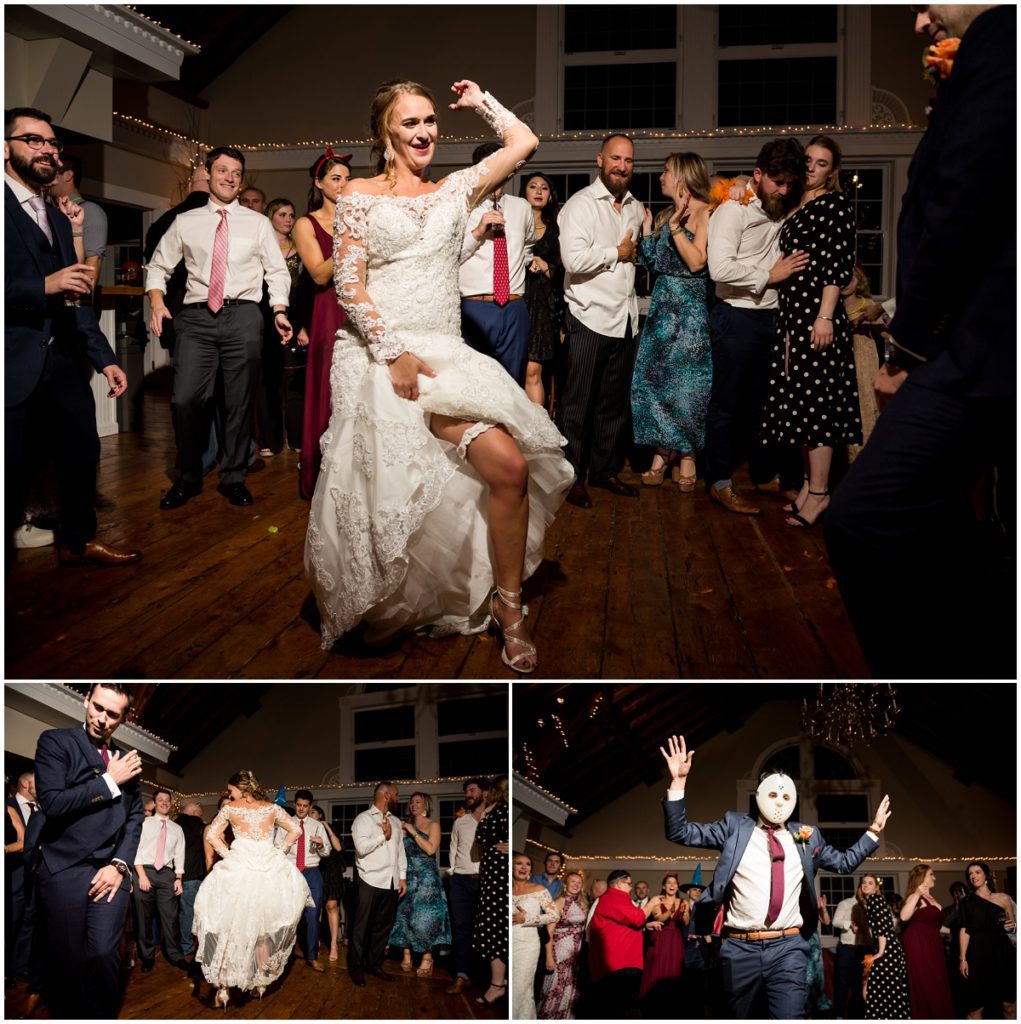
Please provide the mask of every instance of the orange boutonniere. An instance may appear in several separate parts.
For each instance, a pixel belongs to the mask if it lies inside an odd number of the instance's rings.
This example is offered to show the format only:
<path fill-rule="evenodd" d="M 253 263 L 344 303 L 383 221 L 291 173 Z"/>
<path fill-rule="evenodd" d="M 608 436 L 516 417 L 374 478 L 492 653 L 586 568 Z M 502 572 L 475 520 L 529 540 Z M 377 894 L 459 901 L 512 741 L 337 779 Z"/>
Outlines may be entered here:
<path fill-rule="evenodd" d="M 945 80 L 951 73 L 955 57 L 960 44 L 960 38 L 947 38 L 927 48 L 923 58 L 927 76 L 935 85 L 935 75 L 938 74 L 940 79 Z"/>
<path fill-rule="evenodd" d="M 864 966 L 864 970 L 863 977 L 867 977 L 873 966 L 874 959 L 872 954 L 867 954 L 864 958 L 863 962 Z"/>
<path fill-rule="evenodd" d="M 810 826 L 802 825 L 793 835 L 796 842 L 803 844 L 807 844 L 812 837 L 815 830 Z"/>
<path fill-rule="evenodd" d="M 731 189 L 738 186 L 737 180 L 732 178 L 721 180 L 712 187 L 710 191 L 710 213 L 725 202 L 730 201 L 734 201 L 729 194 Z M 740 199 L 736 200 L 741 205 L 746 205 L 749 201 L 750 195 L 747 189 L 745 189 Z"/>

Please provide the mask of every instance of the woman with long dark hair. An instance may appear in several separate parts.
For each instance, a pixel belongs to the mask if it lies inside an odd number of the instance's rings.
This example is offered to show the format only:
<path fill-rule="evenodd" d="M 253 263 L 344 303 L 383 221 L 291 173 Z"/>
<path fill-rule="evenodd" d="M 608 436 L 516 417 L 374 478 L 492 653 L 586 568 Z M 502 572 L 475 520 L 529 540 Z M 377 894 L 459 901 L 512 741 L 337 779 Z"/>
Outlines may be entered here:
<path fill-rule="evenodd" d="M 524 391 L 534 403 L 544 405 L 543 367 L 554 361 L 560 344 L 564 305 L 563 294 L 563 267 L 559 250 L 559 229 L 557 223 L 559 204 L 553 181 L 541 172 L 532 172 L 522 179 L 520 195 L 531 205 L 536 237 L 532 260 L 527 269 L 525 298 L 530 324 Z"/>
<path fill-rule="evenodd" d="M 975 861 L 967 865 L 966 876 L 971 891 L 960 906 L 960 974 L 967 980 L 966 1001 L 968 1019 L 982 1019 L 983 1010 L 994 1015 L 1002 1011 L 1004 1019 L 1013 1019 L 1016 1015 L 1016 957 L 1005 928 L 1016 928 L 1010 897 L 996 891 L 995 878 L 988 863 Z"/>
<path fill-rule="evenodd" d="M 502 148 L 474 165 L 432 182 L 429 175 L 438 135 L 436 104 L 428 90 L 414 82 L 387 82 L 376 91 L 370 121 L 379 158 L 377 176 L 348 182 L 337 206 L 335 283 L 349 321 L 337 334 L 331 370 L 332 412 L 308 528 L 305 565 L 319 606 L 323 648 L 364 620 L 367 642 L 382 641 L 403 630 L 471 634 L 490 627 L 500 636 L 502 663 L 518 673 L 534 672 L 539 660 L 526 625 L 520 585 L 542 560 L 545 532 L 575 475 L 560 450 L 565 442 L 543 409 L 531 402 L 500 364 L 464 344 L 457 270 L 469 211 L 498 188 L 538 144 L 532 131 L 472 81 L 454 82 L 452 109 L 476 109 L 503 138 Z"/>
<path fill-rule="evenodd" d="M 305 382 L 304 414 L 301 447 L 300 490 L 303 497 L 311 500 L 321 461 L 320 440 L 330 421 L 330 371 L 336 334 L 346 320 L 333 286 L 333 226 L 338 195 L 351 176 L 350 155 L 339 156 L 328 148 L 310 168 L 311 183 L 306 214 L 293 225 L 292 237 L 305 269 L 307 283 L 301 298 L 303 323 L 307 324 L 308 348 Z"/>
<path fill-rule="evenodd" d="M 802 446 L 806 465 L 805 479 L 797 498 L 785 508 L 788 527 L 812 528 L 829 504 L 829 479 L 834 447 L 862 443 L 862 432 L 852 335 L 841 296 L 842 289 L 851 281 L 855 265 L 856 227 L 853 209 L 840 187 L 841 149 L 832 138 L 816 135 L 805 149 L 805 179 L 800 204 L 785 222 L 779 241 L 784 254 L 799 250 L 809 253 L 809 264 L 778 287 L 779 317 L 772 357 L 763 428 L 765 440 L 779 446 Z"/>

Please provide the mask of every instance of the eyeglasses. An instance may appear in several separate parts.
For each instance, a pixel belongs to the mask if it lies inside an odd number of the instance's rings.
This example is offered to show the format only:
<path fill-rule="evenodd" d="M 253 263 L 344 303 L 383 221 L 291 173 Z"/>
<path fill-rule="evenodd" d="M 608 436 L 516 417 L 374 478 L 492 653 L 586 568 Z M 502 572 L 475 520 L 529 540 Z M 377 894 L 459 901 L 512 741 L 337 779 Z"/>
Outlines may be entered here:
<path fill-rule="evenodd" d="M 45 146 L 50 146 L 56 153 L 60 154 L 63 150 L 63 146 L 61 142 L 55 138 L 45 138 L 41 136 L 33 134 L 5 137 L 6 141 L 22 141 L 31 149 L 36 151 L 40 150 Z"/>

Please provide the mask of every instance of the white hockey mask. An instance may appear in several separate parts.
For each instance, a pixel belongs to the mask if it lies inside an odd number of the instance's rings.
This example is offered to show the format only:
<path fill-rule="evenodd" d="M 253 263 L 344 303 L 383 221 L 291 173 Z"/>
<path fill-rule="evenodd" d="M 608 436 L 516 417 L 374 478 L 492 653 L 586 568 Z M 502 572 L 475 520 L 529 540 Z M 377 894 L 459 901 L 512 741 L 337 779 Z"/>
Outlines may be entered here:
<path fill-rule="evenodd" d="M 768 776 L 760 782 L 756 792 L 756 801 L 762 820 L 773 825 L 782 825 L 790 819 L 797 801 L 797 794 L 793 780 L 784 774 L 775 773 Z"/>

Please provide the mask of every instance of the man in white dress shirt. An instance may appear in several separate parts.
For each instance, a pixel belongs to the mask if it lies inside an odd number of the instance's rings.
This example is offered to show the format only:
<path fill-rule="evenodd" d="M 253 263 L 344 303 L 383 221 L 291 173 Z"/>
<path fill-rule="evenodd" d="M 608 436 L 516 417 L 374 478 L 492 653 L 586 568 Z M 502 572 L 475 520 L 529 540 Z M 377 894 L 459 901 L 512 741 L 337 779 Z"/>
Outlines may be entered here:
<path fill-rule="evenodd" d="M 521 198 L 505 194 L 502 188 L 489 196 L 472 211 L 467 222 L 459 274 L 462 317 L 462 332 L 465 342 L 474 349 L 497 360 L 519 384 L 523 384 L 530 323 L 524 298 L 526 273 L 535 241 L 534 220 L 529 203 Z M 474 166 L 503 147 L 497 142 L 487 142 L 474 149 L 472 160 Z"/>
<path fill-rule="evenodd" d="M 794 139 L 777 139 L 762 146 L 748 189 L 747 203 L 724 202 L 710 218 L 708 236 L 708 267 L 719 301 L 713 307 L 710 318 L 713 376 L 706 421 L 706 457 L 710 499 L 738 515 L 760 515 L 762 510 L 743 497 L 733 486 L 732 473 L 744 453 L 753 485 L 769 485 L 779 474 L 781 490 L 796 487 L 800 481 L 801 455 L 793 446 L 787 455 L 760 444 L 758 437 L 768 385 L 769 361 L 777 328 L 778 293 L 775 286 L 806 266 L 808 256 L 797 251 L 782 257 L 778 244 L 786 208 L 786 197 L 803 175 L 804 159 L 802 146 Z"/>
<path fill-rule="evenodd" d="M 567 440 L 565 455 L 575 469 L 576 479 L 565 500 L 580 508 L 593 507 L 585 483 L 606 489 L 620 496 L 637 497 L 637 489 L 621 481 L 618 474 L 623 465 L 633 366 L 637 349 L 638 309 L 634 288 L 636 248 L 645 208 L 628 190 L 633 173 L 634 147 L 630 137 L 616 133 L 607 136 L 597 157 L 598 179 L 567 200 L 559 215 L 560 247 L 565 273 L 568 339 L 563 386 L 557 413 L 557 425 Z"/>
<path fill-rule="evenodd" d="M 306 966 L 320 973 L 325 970 L 318 961 L 319 945 L 319 917 L 323 901 L 323 879 L 319 868 L 320 860 L 330 855 L 331 847 L 325 828 L 321 822 L 308 816 L 314 801 L 312 792 L 303 788 L 295 793 L 295 814 L 302 831 L 302 836 L 286 851 L 286 855 L 302 873 L 309 887 L 315 906 L 305 908 L 298 930 L 298 943 L 304 952 Z M 277 846 L 283 846 L 286 834 L 278 825 L 274 841 Z"/>
<path fill-rule="evenodd" d="M 485 778 L 472 778 L 463 783 L 465 813 L 454 821 L 450 842 L 450 858 L 451 872 L 449 898 L 452 938 L 452 957 L 451 972 L 454 977 L 454 984 L 446 990 L 448 994 L 456 995 L 471 985 L 472 937 L 475 912 L 479 894 L 479 880 L 480 862 L 471 858 L 471 852 L 477 827 L 485 805 L 485 795 L 489 789 L 489 780 Z"/>
<path fill-rule="evenodd" d="M 398 900 L 405 895 L 407 888 L 407 866 L 401 822 L 394 813 L 397 808 L 398 790 L 391 782 L 379 782 L 374 791 L 372 807 L 358 815 L 352 824 L 351 834 L 355 850 L 355 889 L 348 952 L 348 969 L 353 982 L 360 987 L 366 986 L 366 973 L 388 982 L 394 980 L 382 967 L 385 948 L 395 917 Z"/>
<path fill-rule="evenodd" d="M 252 497 L 245 485 L 253 410 L 261 363 L 263 317 L 259 307 L 265 280 L 274 314 L 274 324 L 283 344 L 290 340 L 292 329 L 286 315 L 291 279 L 269 220 L 262 215 L 240 205 L 236 199 L 244 177 L 244 156 L 238 149 L 219 147 L 207 155 L 210 196 L 208 205 L 179 214 L 161 239 L 147 267 L 146 286 L 151 305 L 150 329 L 159 338 L 165 320 L 175 320 L 173 419 L 178 453 L 175 482 L 159 502 L 163 510 L 180 507 L 202 490 L 202 455 L 209 437 L 210 412 L 218 368 L 222 368 L 226 413 L 219 490 L 234 506 L 252 505 Z M 189 277 L 184 308 L 173 318 L 165 305 L 166 282 L 182 258 Z"/>
<path fill-rule="evenodd" d="M 179 900 L 183 890 L 185 836 L 180 826 L 169 819 L 173 796 L 167 789 L 157 789 L 153 795 L 155 806 L 154 814 L 144 819 L 134 865 L 139 950 L 142 973 L 152 971 L 157 944 L 153 941 L 153 921 L 157 911 L 161 922 L 165 952 L 168 962 L 182 970 L 188 969 L 181 947 L 178 918 Z"/>

